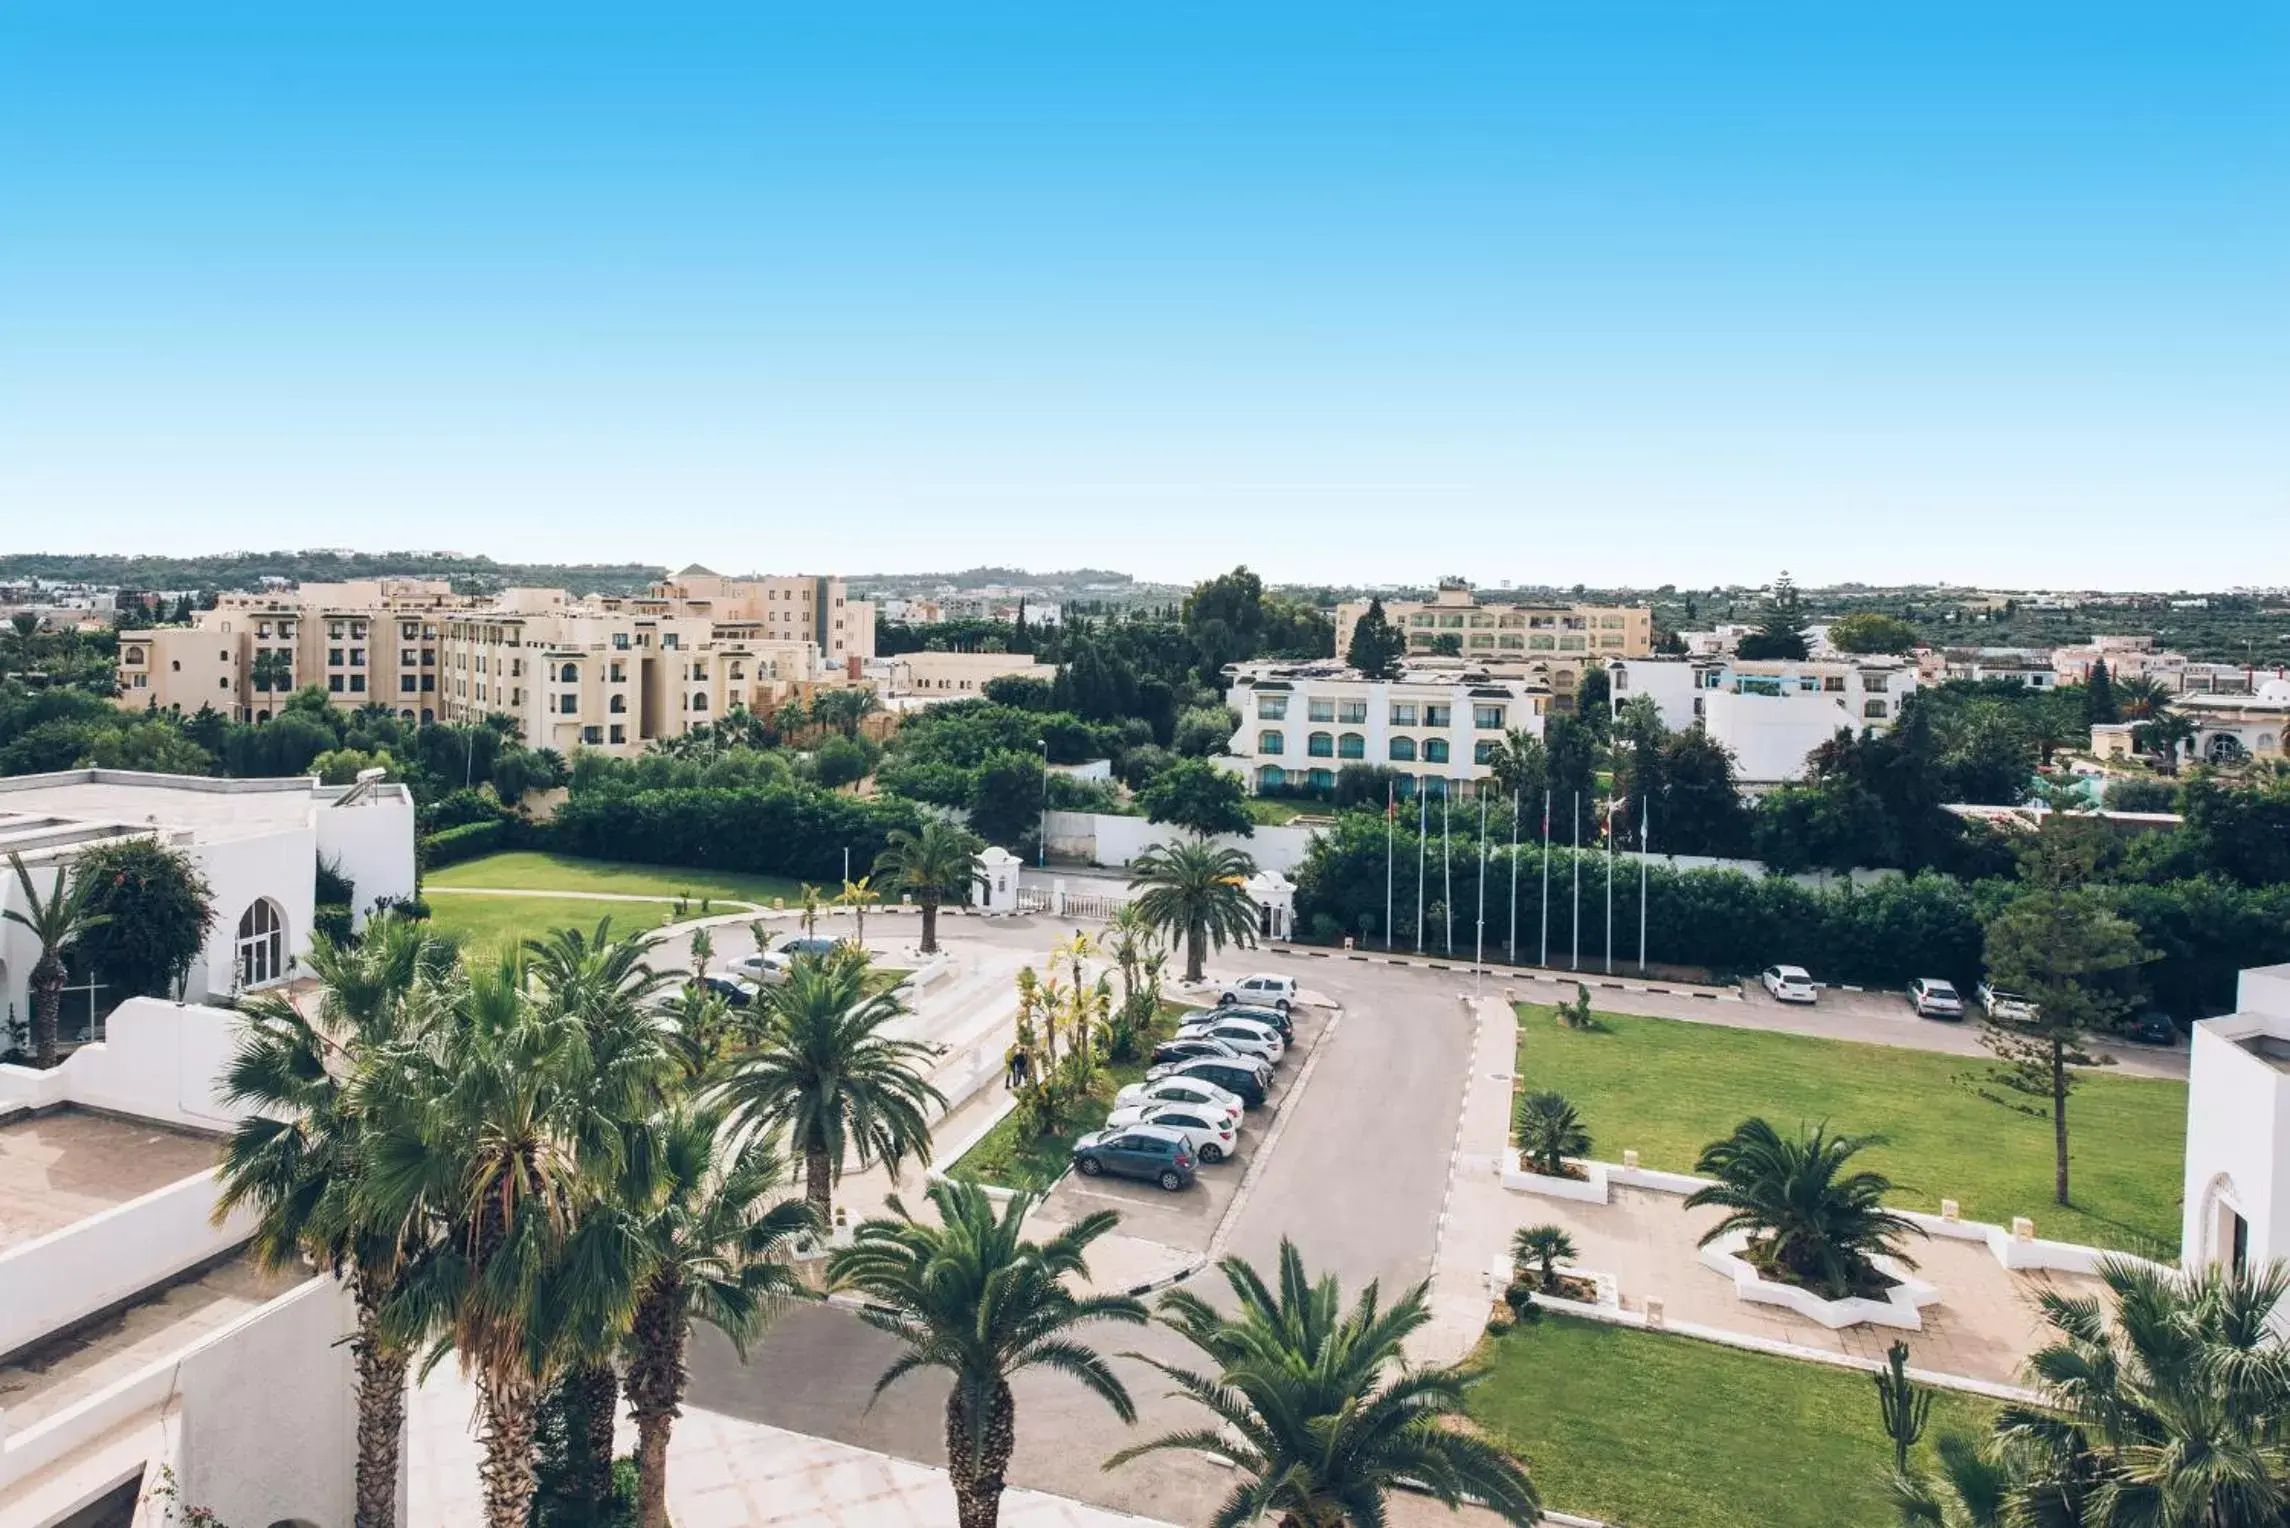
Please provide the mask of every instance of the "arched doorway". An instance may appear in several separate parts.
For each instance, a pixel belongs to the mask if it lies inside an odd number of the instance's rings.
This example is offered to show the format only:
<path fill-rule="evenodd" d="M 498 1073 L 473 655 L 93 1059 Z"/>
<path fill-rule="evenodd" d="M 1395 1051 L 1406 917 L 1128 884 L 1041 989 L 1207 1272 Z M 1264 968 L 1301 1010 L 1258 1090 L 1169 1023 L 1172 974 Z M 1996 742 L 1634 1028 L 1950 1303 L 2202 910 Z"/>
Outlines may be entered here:
<path fill-rule="evenodd" d="M 2216 764 L 2237 762 L 2246 757 L 2246 750 L 2238 737 L 2230 733 L 2217 733 L 2210 738 L 2205 747 L 2205 754 L 2210 763 Z"/>
<path fill-rule="evenodd" d="M 238 922 L 236 934 L 236 978 L 239 989 L 250 989 L 280 980 L 286 975 L 286 931 L 283 913 L 276 902 L 263 897 L 250 905 Z"/>

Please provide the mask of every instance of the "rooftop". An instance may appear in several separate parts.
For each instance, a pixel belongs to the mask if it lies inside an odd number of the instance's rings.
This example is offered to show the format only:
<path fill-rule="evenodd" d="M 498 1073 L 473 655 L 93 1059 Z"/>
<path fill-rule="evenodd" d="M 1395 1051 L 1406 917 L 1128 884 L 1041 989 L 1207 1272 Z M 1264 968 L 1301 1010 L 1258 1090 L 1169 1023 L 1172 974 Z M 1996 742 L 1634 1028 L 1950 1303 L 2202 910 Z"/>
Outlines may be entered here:
<path fill-rule="evenodd" d="M 320 787 L 309 777 L 228 779 L 96 769 L 84 769 L 0 779 L 0 833 L 55 830 L 58 822 L 104 825 L 116 831 L 174 830 L 205 842 L 262 836 L 302 825 L 313 807 L 328 804 L 342 793 L 338 788 Z M 382 786 L 384 795 L 403 795 L 403 786 Z"/>
<path fill-rule="evenodd" d="M 71 1108 L 0 1124 L 0 1249 L 34 1240 L 214 1166 L 218 1146 L 215 1138 Z"/>

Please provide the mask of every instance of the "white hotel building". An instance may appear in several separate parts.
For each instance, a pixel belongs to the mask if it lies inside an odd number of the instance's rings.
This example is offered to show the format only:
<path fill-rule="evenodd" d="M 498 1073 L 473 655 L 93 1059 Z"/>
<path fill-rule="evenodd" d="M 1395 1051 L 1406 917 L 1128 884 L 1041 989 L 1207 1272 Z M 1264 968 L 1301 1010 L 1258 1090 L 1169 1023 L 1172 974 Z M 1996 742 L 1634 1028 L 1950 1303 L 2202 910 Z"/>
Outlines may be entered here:
<path fill-rule="evenodd" d="M 1500 679 L 1456 669 L 1408 668 L 1395 680 L 1370 680 L 1340 664 L 1251 663 L 1236 666 L 1228 700 L 1242 720 L 1229 746 L 1230 764 L 1243 773 L 1252 791 L 1330 788 L 1345 765 L 1383 765 L 1437 789 L 1469 796 L 1491 772 L 1493 752 L 1508 730 L 1540 735 L 1550 700 L 1548 690 L 1522 679 Z"/>
<path fill-rule="evenodd" d="M 1738 780 L 1745 786 L 1771 785 L 1799 779 L 1811 753 L 1841 730 L 1887 732 L 1920 679 L 1914 663 L 1888 655 L 1816 660 L 1745 660 L 1725 657 L 1617 661 L 1608 665 L 1611 703 L 1616 713 L 1638 694 L 1653 697 L 1665 726 L 1677 731 L 1697 725 L 1733 753 Z"/>

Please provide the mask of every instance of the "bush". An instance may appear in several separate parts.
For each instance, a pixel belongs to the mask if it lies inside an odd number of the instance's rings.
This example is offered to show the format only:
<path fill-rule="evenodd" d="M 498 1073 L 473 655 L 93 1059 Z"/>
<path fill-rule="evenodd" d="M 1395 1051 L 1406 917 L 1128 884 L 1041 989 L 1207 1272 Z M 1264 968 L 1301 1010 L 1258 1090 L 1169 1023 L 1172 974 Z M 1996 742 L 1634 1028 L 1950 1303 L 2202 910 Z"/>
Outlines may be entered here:
<path fill-rule="evenodd" d="M 895 799 L 860 800 L 804 784 L 792 783 L 737 790 L 699 788 L 572 796 L 557 812 L 550 828 L 556 848 L 587 857 L 786 876 L 813 881 L 839 880 L 846 847 L 854 865 L 871 864 L 884 848 L 893 828 L 919 829 L 919 816 L 911 803 Z"/>
<path fill-rule="evenodd" d="M 352 909 L 348 904 L 320 903 L 313 910 L 313 932 L 338 945 L 348 945 L 354 941 Z"/>
<path fill-rule="evenodd" d="M 2103 803 L 2106 809 L 2114 811 L 2161 813 L 2178 811 L 2181 787 L 2175 781 L 2157 778 L 2129 778 L 2111 782 L 2104 790 Z"/>
<path fill-rule="evenodd" d="M 87 930 L 77 942 L 77 953 L 120 998 L 131 995 L 172 996 L 201 951 L 216 914 L 211 889 L 187 854 L 150 839 L 133 839 L 98 845 L 73 861 L 73 875 L 93 881 L 89 911 L 107 916 L 107 921 Z"/>
<path fill-rule="evenodd" d="M 498 852 L 515 846 L 518 825 L 499 817 L 488 820 L 467 823 L 430 834 L 421 840 L 422 861 L 427 868 L 435 869 Z"/>

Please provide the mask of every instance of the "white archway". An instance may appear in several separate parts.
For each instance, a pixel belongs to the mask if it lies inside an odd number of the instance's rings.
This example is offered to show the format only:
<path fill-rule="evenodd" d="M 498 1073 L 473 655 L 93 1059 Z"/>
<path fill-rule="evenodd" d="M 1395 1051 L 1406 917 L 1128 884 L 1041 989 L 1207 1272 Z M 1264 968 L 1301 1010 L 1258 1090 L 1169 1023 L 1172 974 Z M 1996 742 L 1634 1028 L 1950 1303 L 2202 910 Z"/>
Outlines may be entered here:
<path fill-rule="evenodd" d="M 287 974 L 287 932 L 284 914 L 278 903 L 267 897 L 255 900 L 239 918 L 236 930 L 234 976 L 239 990 L 247 990 L 284 980 Z"/>

